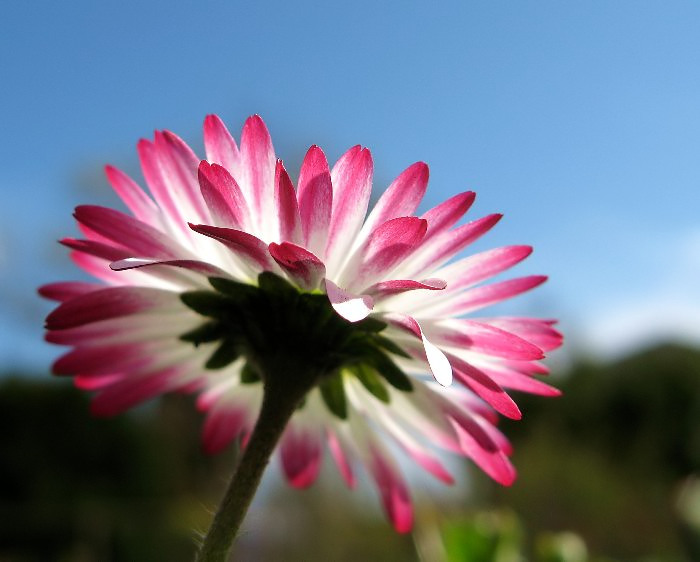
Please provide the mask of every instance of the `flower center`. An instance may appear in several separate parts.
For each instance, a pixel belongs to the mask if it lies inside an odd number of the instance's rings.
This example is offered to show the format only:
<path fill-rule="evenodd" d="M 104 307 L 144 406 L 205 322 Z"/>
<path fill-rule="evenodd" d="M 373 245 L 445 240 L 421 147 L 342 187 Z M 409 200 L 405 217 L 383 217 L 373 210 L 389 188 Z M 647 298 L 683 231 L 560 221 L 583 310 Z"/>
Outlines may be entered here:
<path fill-rule="evenodd" d="M 207 318 L 199 327 L 182 335 L 180 339 L 197 346 L 203 343 L 220 342 L 204 366 L 209 369 L 221 369 L 243 356 L 246 362 L 241 374 L 242 382 L 281 385 L 299 384 L 311 388 L 318 384 L 326 406 L 338 417 L 345 418 L 347 414 L 343 377 L 355 376 L 372 395 L 387 403 L 389 396 L 385 382 L 404 392 L 412 390 L 411 381 L 394 362 L 390 355 L 408 357 L 404 351 L 381 333 L 386 327 L 385 323 L 370 317 L 353 324 L 336 314 L 325 295 L 317 292 L 301 292 L 281 277 L 269 272 L 259 274 L 257 286 L 222 278 L 209 278 L 212 291 L 195 291 L 183 293 L 180 298 L 188 307 Z"/>

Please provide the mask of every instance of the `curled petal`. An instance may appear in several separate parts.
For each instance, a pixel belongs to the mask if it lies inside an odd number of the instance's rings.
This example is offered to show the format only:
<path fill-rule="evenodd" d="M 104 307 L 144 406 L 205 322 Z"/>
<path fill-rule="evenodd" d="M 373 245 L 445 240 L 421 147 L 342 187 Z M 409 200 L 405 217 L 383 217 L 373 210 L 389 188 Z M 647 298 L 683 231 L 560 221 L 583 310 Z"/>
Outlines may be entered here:
<path fill-rule="evenodd" d="M 329 280 L 325 279 L 325 289 L 331 304 L 338 314 L 351 322 L 357 322 L 367 317 L 372 311 L 374 305 L 373 300 L 369 295 L 356 295 L 342 289 Z"/>
<path fill-rule="evenodd" d="M 386 298 L 390 296 L 414 290 L 423 289 L 432 291 L 445 289 L 447 285 L 445 281 L 441 279 L 432 278 L 419 281 L 409 280 L 395 280 L 379 282 L 369 287 L 366 291 L 367 294 L 377 298 Z"/>
<path fill-rule="evenodd" d="M 274 243 L 269 244 L 269 251 L 271 256 L 286 273 L 302 288 L 306 290 L 313 290 L 317 288 L 325 276 L 325 266 L 316 256 L 300 247 L 290 243 L 286 242 L 279 245 Z"/>
<path fill-rule="evenodd" d="M 120 271 L 151 266 L 169 266 L 181 268 L 209 277 L 211 276 L 222 277 L 231 277 L 228 273 L 220 268 L 209 263 L 197 260 L 156 260 L 145 258 L 127 258 L 110 263 L 110 268 L 115 271 Z"/>
<path fill-rule="evenodd" d="M 201 225 L 189 224 L 190 228 L 194 231 L 214 239 L 222 243 L 254 270 L 259 271 L 274 271 L 277 269 L 274 262 L 271 258 L 268 251 L 267 245 L 258 238 L 246 232 L 233 229 Z"/>
<path fill-rule="evenodd" d="M 393 325 L 421 340 L 424 350 L 426 360 L 436 381 L 443 386 L 449 386 L 452 382 L 452 367 L 449 360 L 441 350 L 427 339 L 419 323 L 412 317 L 407 315 L 396 313 L 388 313 L 383 315 L 383 318 Z"/>

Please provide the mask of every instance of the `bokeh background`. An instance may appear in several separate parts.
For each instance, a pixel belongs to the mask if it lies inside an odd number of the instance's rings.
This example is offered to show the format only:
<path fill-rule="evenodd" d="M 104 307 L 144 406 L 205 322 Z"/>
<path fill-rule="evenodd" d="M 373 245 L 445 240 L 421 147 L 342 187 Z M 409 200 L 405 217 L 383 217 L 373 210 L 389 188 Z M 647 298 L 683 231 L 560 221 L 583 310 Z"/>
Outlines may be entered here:
<path fill-rule="evenodd" d="M 521 296 L 498 311 L 559 318 L 567 346 L 551 358 L 554 382 L 566 392 L 559 401 L 518 397 L 526 417 L 504 427 L 515 443 L 520 479 L 511 489 L 500 489 L 462 463 L 453 463 L 459 485 L 449 490 L 411 472 L 419 518 L 414 535 L 396 536 L 382 517 L 369 484 L 350 494 L 330 470 L 310 492 L 287 491 L 273 465 L 236 549 L 238 560 L 700 560 L 700 209 L 700 4 L 694 1 L 381 2 L 47 1 L 3 3 L 0 24 L 0 412 L 0 560 L 190 560 L 196 538 L 191 529 L 204 530 L 235 457 L 235 450 L 207 459 L 198 449 L 199 420 L 188 397 L 172 396 L 112 420 L 90 419 L 86 397 L 49 375 L 50 362 L 61 352 L 42 342 L 42 319 L 51 307 L 35 295 L 38 284 L 78 276 L 56 239 L 76 233 L 69 213 L 79 203 L 118 205 L 101 173 L 106 162 L 140 177 L 134 144 L 157 128 L 174 130 L 202 155 L 201 124 L 206 113 L 219 113 L 236 137 L 246 116 L 258 112 L 266 120 L 278 153 L 293 176 L 309 144 L 320 144 L 332 162 L 351 145 L 361 143 L 373 151 L 377 192 L 416 159 L 430 164 L 431 179 L 423 210 L 466 188 L 478 192 L 471 217 L 502 211 L 506 217 L 476 249 L 528 242 L 536 251 L 516 272 L 550 274 L 550 281 L 531 295 Z"/>

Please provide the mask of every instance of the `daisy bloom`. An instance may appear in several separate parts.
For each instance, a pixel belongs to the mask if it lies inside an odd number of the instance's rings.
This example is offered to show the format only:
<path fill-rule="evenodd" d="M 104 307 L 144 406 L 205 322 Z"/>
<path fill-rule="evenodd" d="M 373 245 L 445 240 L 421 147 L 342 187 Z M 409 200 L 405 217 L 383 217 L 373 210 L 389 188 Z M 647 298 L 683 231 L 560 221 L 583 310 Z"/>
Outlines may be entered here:
<path fill-rule="evenodd" d="M 289 484 L 303 489 L 315 480 L 326 448 L 346 483 L 354 487 L 357 467 L 363 465 L 376 484 L 386 515 L 400 533 L 412 526 L 411 502 L 406 483 L 386 443 L 392 440 L 412 461 L 446 484 L 453 481 L 436 452 L 440 449 L 468 457 L 496 481 L 508 486 L 515 478 L 508 441 L 495 427 L 497 413 L 516 420 L 521 414 L 506 389 L 552 396 L 559 392 L 535 377 L 548 371 L 539 360 L 562 342 L 553 321 L 533 318 L 475 316 L 481 309 L 528 291 L 544 282 L 544 276 L 528 276 L 486 283 L 531 254 L 530 246 L 508 246 L 453 259 L 498 222 L 502 215 L 494 214 L 466 222 L 460 221 L 474 201 L 474 192 L 460 193 L 417 217 L 415 213 L 428 184 L 428 166 L 420 161 L 408 167 L 387 188 L 368 215 L 373 168 L 370 150 L 355 145 L 330 168 L 322 149 L 312 145 L 303 160 L 295 187 L 281 160 L 277 160 L 268 131 L 259 115 L 244 123 L 239 147 L 219 118 L 211 114 L 204 122 L 205 161 L 200 159 L 178 136 L 166 130 L 138 143 L 138 153 L 148 193 L 118 168 L 106 167 L 107 178 L 130 212 L 89 205 L 74 210 L 83 237 L 62 239 L 75 263 L 98 282 L 60 282 L 41 287 L 40 294 L 61 303 L 46 319 L 46 340 L 72 348 L 54 363 L 54 374 L 73 376 L 76 386 L 93 392 L 94 414 L 114 415 L 142 401 L 170 391 L 193 392 L 204 415 L 203 444 L 213 454 L 237 439 L 246 448 L 228 495 L 242 514 L 220 517 L 219 527 L 237 527 L 250 499 L 239 489 L 256 485 L 272 450 L 276 448 Z"/>

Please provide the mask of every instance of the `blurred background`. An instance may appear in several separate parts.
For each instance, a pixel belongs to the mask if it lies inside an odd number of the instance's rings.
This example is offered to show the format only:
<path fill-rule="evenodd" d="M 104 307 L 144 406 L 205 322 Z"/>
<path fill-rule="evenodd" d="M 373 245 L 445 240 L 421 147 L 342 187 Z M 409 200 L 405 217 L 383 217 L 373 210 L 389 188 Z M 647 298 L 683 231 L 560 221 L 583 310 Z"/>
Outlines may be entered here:
<path fill-rule="evenodd" d="M 414 160 L 428 162 L 432 175 L 422 211 L 466 188 L 478 192 L 470 218 L 501 211 L 506 218 L 473 249 L 531 243 L 536 251 L 514 274 L 549 273 L 548 284 L 493 311 L 558 318 L 567 344 L 550 358 L 554 383 L 566 393 L 556 401 L 517 395 L 525 420 L 502 425 L 513 441 L 520 477 L 512 488 L 499 488 L 463 462 L 452 462 L 459 483 L 451 490 L 411 472 L 417 510 L 416 532 L 396 536 L 382 516 L 373 489 L 366 481 L 352 494 L 330 470 L 309 492 L 287 490 L 273 465 L 250 514 L 236 552 L 238 560 L 700 561 L 700 4 L 694 1 L 662 2 L 356 2 L 351 3 L 198 1 L 37 2 L 5 3 L 0 20 L 0 204 L 0 557 L 1 561 L 66 560 L 191 560 L 198 530 L 204 531 L 236 457 L 234 449 L 211 459 L 199 451 L 200 420 L 187 396 L 171 396 L 114 419 L 93 419 L 88 415 L 88 397 L 48 373 L 60 350 L 42 342 L 42 320 L 52 306 L 36 297 L 36 287 L 45 282 L 81 278 L 56 240 L 77 233 L 69 214 L 78 203 L 120 206 L 103 179 L 102 165 L 112 163 L 140 179 L 135 141 L 165 127 L 177 133 L 202 155 L 201 124 L 206 113 L 219 113 L 236 138 L 247 115 L 263 115 L 278 153 L 294 177 L 308 145 L 319 144 L 332 162 L 357 142 L 372 149 L 377 193 Z"/>

